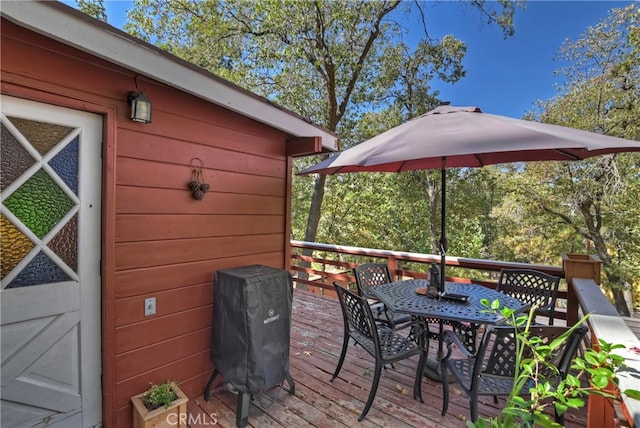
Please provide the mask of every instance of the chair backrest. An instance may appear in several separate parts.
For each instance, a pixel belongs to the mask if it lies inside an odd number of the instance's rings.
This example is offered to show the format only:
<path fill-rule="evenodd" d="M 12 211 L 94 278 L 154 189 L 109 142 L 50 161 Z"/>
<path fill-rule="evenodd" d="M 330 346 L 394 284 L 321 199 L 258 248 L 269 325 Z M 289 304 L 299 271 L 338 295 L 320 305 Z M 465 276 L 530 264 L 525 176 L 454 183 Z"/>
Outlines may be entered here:
<path fill-rule="evenodd" d="M 533 306 L 534 305 L 547 312 L 551 325 L 553 322 L 555 305 L 560 278 L 543 272 L 529 269 L 503 269 L 501 270 L 496 290 L 516 298 L 523 302 Z"/>
<path fill-rule="evenodd" d="M 487 328 L 480 345 L 475 363 L 473 381 L 478 381 L 480 376 L 492 376 L 506 378 L 515 376 L 517 357 L 516 337 L 514 326 L 492 326 Z M 579 345 L 587 330 L 585 326 L 580 326 L 572 331 L 562 344 L 553 351 L 547 361 L 552 367 L 557 368 L 558 373 L 543 369 L 541 374 L 549 380 L 556 378 L 563 379 L 568 372 Z M 568 332 L 571 328 L 560 326 L 537 325 L 530 326 L 529 337 L 537 336 L 542 339 L 542 344 L 549 344 L 557 338 Z M 524 349 L 523 358 L 530 358 L 532 354 L 531 349 Z"/>
<path fill-rule="evenodd" d="M 336 290 L 341 306 L 344 324 L 347 333 L 359 341 L 363 340 L 372 343 L 378 348 L 379 339 L 375 322 L 366 298 L 357 295 L 334 282 L 334 286 Z"/>
<path fill-rule="evenodd" d="M 548 361 L 552 365 L 557 369 L 561 378 L 564 378 L 569 371 L 573 360 L 587 331 L 586 325 L 581 325 L 573 330 L 561 346 L 554 351 Z M 569 331 L 569 327 L 554 326 L 532 325 L 530 328 L 530 336 L 536 336 L 544 339 L 543 343 L 547 344 Z"/>
<path fill-rule="evenodd" d="M 392 282 L 390 272 L 387 264 L 383 263 L 365 263 L 354 268 L 353 271 L 356 281 L 358 291 L 361 296 L 368 296 L 367 290 L 371 287 Z"/>

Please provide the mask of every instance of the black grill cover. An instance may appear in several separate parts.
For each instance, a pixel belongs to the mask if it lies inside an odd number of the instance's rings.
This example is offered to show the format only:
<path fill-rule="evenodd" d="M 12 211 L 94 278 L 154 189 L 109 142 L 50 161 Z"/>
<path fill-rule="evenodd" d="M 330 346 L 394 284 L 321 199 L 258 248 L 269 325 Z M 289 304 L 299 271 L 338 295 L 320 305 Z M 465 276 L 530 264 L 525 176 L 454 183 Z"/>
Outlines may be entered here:
<path fill-rule="evenodd" d="M 231 384 L 241 392 L 257 393 L 266 391 L 283 382 L 289 372 L 289 358 L 292 292 L 292 277 L 288 271 L 260 265 L 252 265 L 217 271 L 214 278 L 213 324 L 211 359 L 225 381 Z"/>

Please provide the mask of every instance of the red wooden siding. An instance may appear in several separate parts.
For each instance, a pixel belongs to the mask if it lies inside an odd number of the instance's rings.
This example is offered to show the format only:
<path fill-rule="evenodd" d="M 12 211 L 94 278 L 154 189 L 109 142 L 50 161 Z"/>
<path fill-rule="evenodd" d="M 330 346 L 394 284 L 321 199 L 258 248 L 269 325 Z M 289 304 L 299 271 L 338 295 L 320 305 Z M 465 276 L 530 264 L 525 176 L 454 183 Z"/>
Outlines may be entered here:
<path fill-rule="evenodd" d="M 256 263 L 282 268 L 288 260 L 290 161 L 286 156 L 287 134 L 141 76 L 137 82 L 153 102 L 153 123 L 145 125 L 130 121 L 127 93 L 136 90 L 134 73 L 16 26 L 2 19 L 2 93 L 102 113 L 105 118 L 103 170 L 104 191 L 103 240 L 103 390 L 105 426 L 127 427 L 131 425 L 130 397 L 143 391 L 152 382 L 175 379 L 191 398 L 200 395 L 213 368 L 209 359 L 212 316 L 212 278 L 217 269 Z M 193 200 L 187 187 L 192 168 L 200 165 L 202 159 L 204 179 L 212 188 L 202 201 Z M 149 317 L 143 317 L 143 300 L 148 297 L 157 297 L 157 314 Z"/>

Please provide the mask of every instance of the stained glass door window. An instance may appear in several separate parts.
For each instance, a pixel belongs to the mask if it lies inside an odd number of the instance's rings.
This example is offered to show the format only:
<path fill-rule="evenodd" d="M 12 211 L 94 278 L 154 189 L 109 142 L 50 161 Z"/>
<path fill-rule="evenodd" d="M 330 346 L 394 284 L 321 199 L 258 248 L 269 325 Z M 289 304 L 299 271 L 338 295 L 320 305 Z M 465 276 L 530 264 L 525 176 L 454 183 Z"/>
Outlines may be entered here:
<path fill-rule="evenodd" d="M 102 391 L 101 386 L 101 276 L 100 272 L 102 143 L 104 117 L 97 114 L 0 94 L 0 314 L 0 365 L 2 369 L 2 384 L 0 388 L 0 426 L 101 426 Z"/>
<path fill-rule="evenodd" d="M 2 115 L 0 126 L 1 139 L 0 146 L 0 198 L 2 202 L 0 217 L 0 279 L 3 288 L 35 286 L 66 281 L 78 281 L 77 265 L 78 255 L 78 223 L 77 218 L 79 207 L 78 190 L 79 128 Z"/>

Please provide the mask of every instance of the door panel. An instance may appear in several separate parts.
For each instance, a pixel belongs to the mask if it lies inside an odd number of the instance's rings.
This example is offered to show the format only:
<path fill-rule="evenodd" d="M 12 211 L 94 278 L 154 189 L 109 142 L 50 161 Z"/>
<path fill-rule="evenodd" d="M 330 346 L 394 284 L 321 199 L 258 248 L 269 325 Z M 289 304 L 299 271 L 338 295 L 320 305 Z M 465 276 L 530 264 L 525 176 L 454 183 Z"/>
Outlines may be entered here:
<path fill-rule="evenodd" d="M 15 98 L 2 96 L 1 137 L 1 158 L 0 273 L 1 414 L 1 426 L 75 426 L 92 427 L 101 425 L 100 278 L 100 203 L 102 118 L 96 115 Z"/>

